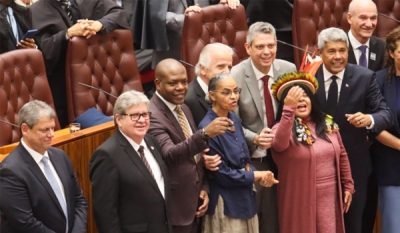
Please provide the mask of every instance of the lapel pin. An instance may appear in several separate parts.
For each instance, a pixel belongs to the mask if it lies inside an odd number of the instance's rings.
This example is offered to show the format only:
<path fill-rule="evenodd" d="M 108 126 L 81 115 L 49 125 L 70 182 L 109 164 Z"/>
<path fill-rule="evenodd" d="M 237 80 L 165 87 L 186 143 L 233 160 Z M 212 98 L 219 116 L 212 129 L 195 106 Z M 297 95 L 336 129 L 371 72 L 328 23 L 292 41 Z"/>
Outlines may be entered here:
<path fill-rule="evenodd" d="M 370 60 L 371 60 L 375 61 L 376 59 L 376 54 L 371 52 L 370 56 Z"/>
<path fill-rule="evenodd" d="M 345 86 L 348 88 L 349 86 L 346 82 Z"/>
<path fill-rule="evenodd" d="M 153 146 L 149 147 L 152 149 L 150 150 L 154 150 L 154 147 Z"/>

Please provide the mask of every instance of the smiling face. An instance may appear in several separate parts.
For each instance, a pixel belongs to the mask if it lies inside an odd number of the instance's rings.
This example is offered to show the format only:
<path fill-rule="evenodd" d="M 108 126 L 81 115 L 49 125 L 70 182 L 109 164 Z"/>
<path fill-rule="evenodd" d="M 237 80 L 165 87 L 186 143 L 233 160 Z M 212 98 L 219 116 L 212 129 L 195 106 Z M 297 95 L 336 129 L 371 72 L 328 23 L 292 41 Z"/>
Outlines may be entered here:
<path fill-rule="evenodd" d="M 245 43 L 245 47 L 248 54 L 251 58 L 254 65 L 258 70 L 265 74 L 269 72 L 271 66 L 276 57 L 277 49 L 277 42 L 272 34 L 263 33 L 259 33 L 255 35 L 251 44 Z"/>
<path fill-rule="evenodd" d="M 133 105 L 127 108 L 125 112 L 126 115 L 120 115 L 116 114 L 115 117 L 118 127 L 123 133 L 137 143 L 140 144 L 148 130 L 150 123 L 150 119 L 148 118 L 146 119 L 142 116 L 140 116 L 138 120 L 132 120 L 130 115 L 132 115 L 138 113 L 140 114 L 148 112 L 148 109 L 146 103 L 141 103 L 137 105 Z"/>
<path fill-rule="evenodd" d="M 23 139 L 27 146 L 39 153 L 43 155 L 51 146 L 52 140 L 54 136 L 55 120 L 53 118 L 47 117 L 40 117 L 35 125 L 30 129 L 26 123 L 21 124 L 21 130 L 23 137 Z"/>
<path fill-rule="evenodd" d="M 240 93 L 240 89 L 238 88 L 237 83 L 235 79 L 231 77 L 227 77 L 222 79 L 218 82 L 217 87 L 214 91 L 209 92 L 210 97 L 213 102 L 213 110 L 220 116 L 227 116 L 229 112 L 229 111 L 233 111 L 235 110 L 237 106 L 237 102 L 239 98 Z"/>
<path fill-rule="evenodd" d="M 162 78 L 157 78 L 155 81 L 157 92 L 166 100 L 171 103 L 178 105 L 184 103 L 185 96 L 188 90 L 188 80 L 185 68 L 179 64 L 165 70 L 165 73 Z"/>
<path fill-rule="evenodd" d="M 354 36 L 360 43 L 365 44 L 372 35 L 376 27 L 378 17 L 376 5 L 371 1 L 359 1 L 355 3 L 353 12 L 347 14 L 347 20 L 351 27 L 351 31 Z"/>
<path fill-rule="evenodd" d="M 338 41 L 340 42 L 327 42 L 322 50 L 318 50 L 320 54 L 326 69 L 333 74 L 336 74 L 340 72 L 344 69 L 347 64 L 348 58 L 348 50 L 347 43 L 343 41 Z"/>
<path fill-rule="evenodd" d="M 295 116 L 300 118 L 304 120 L 310 117 L 312 106 L 311 101 L 308 95 L 304 92 L 302 97 L 300 99 L 296 109 L 295 110 Z"/>

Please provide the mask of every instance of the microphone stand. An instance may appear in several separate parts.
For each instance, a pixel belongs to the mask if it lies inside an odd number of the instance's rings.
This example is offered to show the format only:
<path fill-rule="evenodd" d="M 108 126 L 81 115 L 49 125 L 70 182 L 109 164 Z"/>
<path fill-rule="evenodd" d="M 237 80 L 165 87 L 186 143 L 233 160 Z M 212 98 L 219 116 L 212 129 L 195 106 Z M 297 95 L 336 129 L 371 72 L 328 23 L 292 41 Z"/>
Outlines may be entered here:
<path fill-rule="evenodd" d="M 398 22 L 396 23 L 400 23 L 400 20 L 398 20 L 387 15 L 383 14 L 379 12 L 378 11 L 378 15 L 380 15 L 384 17 L 392 20 Z"/>
<path fill-rule="evenodd" d="M 313 53 L 304 49 L 303 49 L 299 47 L 285 42 L 280 40 L 277 40 L 278 42 L 292 47 L 302 51 L 305 52 L 306 52 L 311 55 L 313 55 Z"/>
<path fill-rule="evenodd" d="M 15 124 L 8 122 L 9 121 L 0 120 L 0 122 L 10 125 L 14 127 L 19 128 L 19 126 Z"/>
<path fill-rule="evenodd" d="M 195 68 L 195 66 L 189 63 L 182 60 L 179 60 L 180 62 L 193 68 Z"/>
<path fill-rule="evenodd" d="M 89 88 L 97 90 L 104 93 L 117 99 L 117 96 L 114 95 L 99 88 L 86 84 L 79 82 L 78 83 L 78 84 Z"/>

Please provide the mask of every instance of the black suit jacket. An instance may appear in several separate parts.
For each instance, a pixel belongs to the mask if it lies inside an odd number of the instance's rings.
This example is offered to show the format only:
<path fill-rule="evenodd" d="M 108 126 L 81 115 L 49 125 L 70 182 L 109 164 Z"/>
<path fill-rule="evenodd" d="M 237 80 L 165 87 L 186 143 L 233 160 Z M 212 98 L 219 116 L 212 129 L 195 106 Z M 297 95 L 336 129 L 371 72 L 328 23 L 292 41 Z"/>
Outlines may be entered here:
<path fill-rule="evenodd" d="M 370 45 L 368 57 L 368 69 L 375 71 L 381 70 L 383 67 L 384 58 L 386 50 L 386 45 L 385 41 L 377 37 L 373 36 L 371 36 L 370 41 Z M 349 48 L 348 63 L 354 64 L 358 65 L 357 64 L 355 56 L 352 45 L 351 44 L 349 40 Z M 375 54 L 375 60 L 371 59 L 371 54 Z"/>
<path fill-rule="evenodd" d="M 196 125 L 197 127 L 207 113 L 208 110 L 211 106 L 211 104 L 208 104 L 205 99 L 206 94 L 204 92 L 201 87 L 196 78 L 196 79 L 189 83 L 188 91 L 185 98 L 185 104 L 189 107 L 194 119 Z"/>
<path fill-rule="evenodd" d="M 372 156 L 376 180 L 378 185 L 389 186 L 400 186 L 400 152 L 392 148 L 386 146 L 377 141 L 372 145 L 372 150 L 373 156 Z M 400 139 L 400 130 L 397 98 L 399 90 L 396 87 L 396 78 L 397 77 L 393 76 L 390 83 L 387 80 L 386 74 L 388 69 L 384 69 L 377 72 L 377 81 L 381 92 L 386 101 L 391 113 L 394 120 L 394 125 L 390 128 L 386 130 L 396 137 Z"/>
<path fill-rule="evenodd" d="M 1 224 L 0 233 L 7 233 L 24 232 L 29 233 L 37 232 L 46 233 L 65 233 L 66 225 L 66 218 L 55 194 L 52 188 L 38 165 L 29 153 L 21 144 L 8 155 L 1 165 L 0 170 L 0 191 Z M 67 204 L 68 212 L 68 228 L 70 233 L 82 233 L 86 231 L 87 211 L 87 204 L 76 178 L 71 162 L 64 152 L 56 148 L 51 147 L 48 151 L 49 157 L 64 187 L 64 192 Z"/>
<path fill-rule="evenodd" d="M 151 135 L 146 135 L 144 139 L 147 146 L 160 166 L 161 171 L 164 178 L 165 188 L 165 200 L 162 195 L 156 182 L 147 168 L 137 153 L 126 138 L 125 138 L 117 128 L 115 133 L 96 150 L 92 156 L 90 161 L 89 170 L 90 179 L 92 184 L 92 197 L 94 214 L 97 226 L 100 233 L 121 233 L 136 232 L 159 233 L 167 233 L 172 231 L 168 220 L 169 184 L 168 175 L 166 166 L 162 159 L 160 147 L 155 139 Z"/>
<path fill-rule="evenodd" d="M 11 51 L 17 49 L 17 42 L 13 33 L 10 25 L 7 20 L 7 12 L 6 5 L 0 2 L 0 54 L 6 52 Z M 29 8 L 23 7 L 17 4 L 13 1 L 10 6 L 13 10 L 14 14 L 17 24 L 18 28 L 18 33 L 21 40 L 22 36 L 31 28 L 31 21 L 29 13 Z"/>
<path fill-rule="evenodd" d="M 366 128 L 356 128 L 347 121 L 345 114 L 353 114 L 359 112 L 371 114 L 374 119 L 375 124 L 372 131 L 378 133 L 385 129 L 389 128 L 393 124 L 393 120 L 390 111 L 385 102 L 379 90 L 376 80 L 375 73 L 368 69 L 352 64 L 347 64 L 342 83 L 339 100 L 336 112 L 333 120 L 339 125 L 341 136 L 349 158 L 352 172 L 352 176 L 356 183 L 359 180 L 366 180 L 372 169 L 369 153 Z M 327 113 L 327 104 L 322 65 L 321 65 L 316 74 L 319 84 L 319 88 L 316 94 L 317 99 L 319 102 L 323 111 Z"/>

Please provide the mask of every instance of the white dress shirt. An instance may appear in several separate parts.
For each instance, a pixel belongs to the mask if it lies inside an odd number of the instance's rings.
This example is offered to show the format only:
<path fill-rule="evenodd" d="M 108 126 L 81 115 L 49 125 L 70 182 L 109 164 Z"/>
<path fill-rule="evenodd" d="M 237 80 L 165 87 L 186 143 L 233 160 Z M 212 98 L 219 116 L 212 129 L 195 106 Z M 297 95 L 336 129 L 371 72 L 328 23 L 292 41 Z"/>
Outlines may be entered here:
<path fill-rule="evenodd" d="M 357 64 L 359 64 L 360 56 L 361 56 L 361 52 L 359 49 L 360 46 L 365 45 L 367 46 L 366 52 L 366 56 L 367 66 L 368 67 L 369 62 L 369 58 L 368 58 L 370 43 L 370 39 L 368 39 L 368 40 L 365 44 L 361 44 L 354 36 L 350 30 L 348 33 L 349 41 L 351 44 L 353 49 Z"/>

